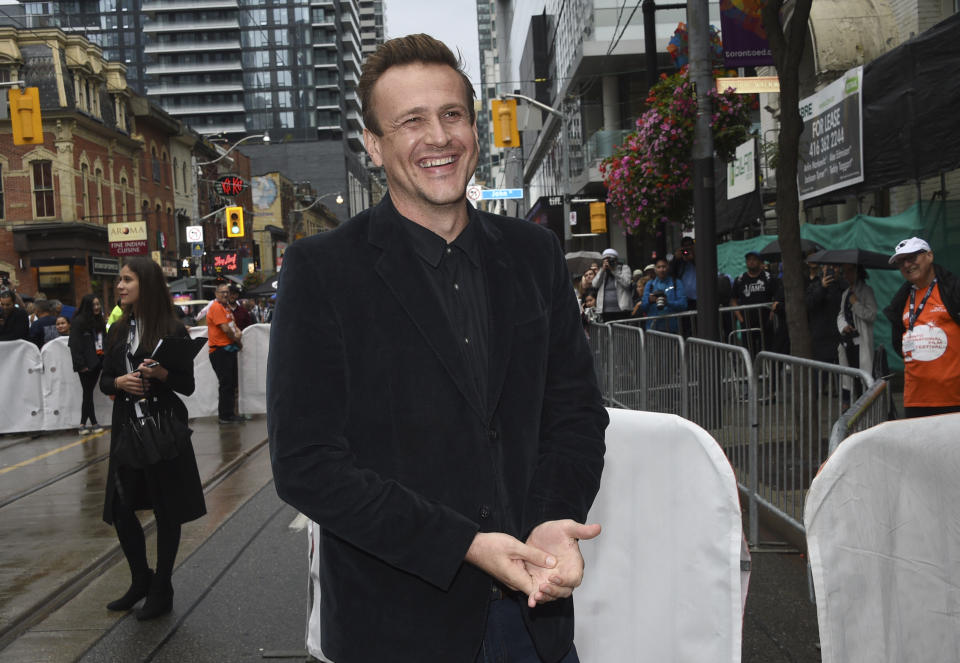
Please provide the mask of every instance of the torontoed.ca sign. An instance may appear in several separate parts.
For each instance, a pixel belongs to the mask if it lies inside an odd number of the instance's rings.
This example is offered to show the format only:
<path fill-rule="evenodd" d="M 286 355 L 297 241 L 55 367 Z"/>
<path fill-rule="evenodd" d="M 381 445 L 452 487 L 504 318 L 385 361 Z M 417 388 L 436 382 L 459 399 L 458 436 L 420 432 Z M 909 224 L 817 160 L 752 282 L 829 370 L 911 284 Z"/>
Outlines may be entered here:
<path fill-rule="evenodd" d="M 147 232 L 146 222 L 108 223 L 108 240 L 111 255 L 116 256 L 139 255 L 146 255 L 148 251 Z"/>

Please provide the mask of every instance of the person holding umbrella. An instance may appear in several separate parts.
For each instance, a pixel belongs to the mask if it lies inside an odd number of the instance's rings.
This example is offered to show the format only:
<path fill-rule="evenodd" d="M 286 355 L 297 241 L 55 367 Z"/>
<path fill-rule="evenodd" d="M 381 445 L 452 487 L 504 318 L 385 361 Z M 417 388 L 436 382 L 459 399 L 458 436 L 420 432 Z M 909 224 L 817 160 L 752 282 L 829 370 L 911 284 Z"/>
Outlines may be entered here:
<path fill-rule="evenodd" d="M 840 334 L 839 365 L 860 368 L 872 375 L 874 346 L 873 339 L 873 325 L 877 315 L 878 309 L 873 289 L 865 282 L 868 277 L 865 266 L 849 263 L 842 265 L 843 278 L 850 285 L 842 292 L 840 311 L 835 321 Z M 851 386 L 852 381 L 847 378 L 842 386 L 843 390 L 843 402 L 845 407 L 849 405 Z"/>

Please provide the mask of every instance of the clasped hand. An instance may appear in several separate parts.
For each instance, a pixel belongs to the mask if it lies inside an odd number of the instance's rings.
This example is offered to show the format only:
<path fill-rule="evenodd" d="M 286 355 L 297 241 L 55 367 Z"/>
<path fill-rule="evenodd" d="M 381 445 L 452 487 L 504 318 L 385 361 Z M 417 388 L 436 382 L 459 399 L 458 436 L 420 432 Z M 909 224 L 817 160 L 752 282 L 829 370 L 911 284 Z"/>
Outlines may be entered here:
<path fill-rule="evenodd" d="M 117 387 L 130 394 L 136 396 L 144 396 L 150 391 L 149 379 L 155 379 L 161 381 L 166 381 L 169 372 L 162 366 L 148 359 L 142 362 L 135 371 L 119 376 L 116 381 Z"/>
<path fill-rule="evenodd" d="M 581 539 L 592 539 L 600 534 L 601 528 L 599 524 L 585 525 L 569 519 L 543 522 L 533 529 L 525 544 L 505 533 L 478 533 L 467 553 L 466 560 L 478 567 L 511 589 L 525 593 L 529 608 L 560 598 L 569 597 L 582 580 L 584 565 L 578 542 Z"/>

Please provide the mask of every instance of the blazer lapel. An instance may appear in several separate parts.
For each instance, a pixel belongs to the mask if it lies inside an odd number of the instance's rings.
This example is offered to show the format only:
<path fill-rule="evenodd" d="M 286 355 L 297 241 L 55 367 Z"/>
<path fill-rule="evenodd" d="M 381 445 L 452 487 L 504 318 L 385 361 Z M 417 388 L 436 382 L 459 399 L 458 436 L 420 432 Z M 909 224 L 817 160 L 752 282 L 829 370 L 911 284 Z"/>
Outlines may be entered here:
<path fill-rule="evenodd" d="M 369 237 L 371 243 L 381 248 L 382 253 L 374 268 L 436 354 L 457 388 L 482 420 L 487 420 L 476 397 L 477 391 L 467 372 L 457 339 L 438 299 L 431 289 L 423 286 L 428 279 L 427 269 L 422 260 L 398 230 L 395 219 L 388 218 L 395 213 L 385 199 L 371 214 Z"/>

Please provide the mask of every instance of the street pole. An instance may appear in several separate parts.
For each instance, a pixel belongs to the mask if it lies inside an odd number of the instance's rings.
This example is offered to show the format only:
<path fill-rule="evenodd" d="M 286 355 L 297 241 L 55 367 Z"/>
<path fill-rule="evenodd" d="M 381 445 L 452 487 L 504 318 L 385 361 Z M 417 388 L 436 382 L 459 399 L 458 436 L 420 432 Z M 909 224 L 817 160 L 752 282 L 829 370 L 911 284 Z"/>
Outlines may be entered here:
<path fill-rule="evenodd" d="M 714 84 L 709 56 L 709 20 L 707 0 L 689 0 L 687 7 L 690 63 L 689 74 L 695 90 L 697 105 L 697 116 L 694 129 L 693 170 L 695 228 L 697 243 L 696 256 L 698 337 L 711 340 L 720 340 L 717 281 L 716 228 L 714 201 L 715 189 L 714 178 L 713 141 L 710 123 L 712 111 L 711 98 L 707 95 Z"/>
<path fill-rule="evenodd" d="M 570 170 L 569 147 L 569 137 L 566 124 L 567 115 L 563 108 L 563 101 L 561 101 L 561 110 L 553 108 L 528 96 L 517 93 L 503 93 L 503 97 L 520 99 L 545 111 L 559 118 L 561 138 L 562 164 L 563 171 L 561 179 L 563 207 L 564 247 L 565 252 L 571 239 L 571 235 L 569 219 L 570 215 Z"/>

